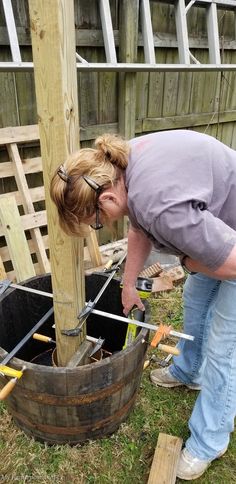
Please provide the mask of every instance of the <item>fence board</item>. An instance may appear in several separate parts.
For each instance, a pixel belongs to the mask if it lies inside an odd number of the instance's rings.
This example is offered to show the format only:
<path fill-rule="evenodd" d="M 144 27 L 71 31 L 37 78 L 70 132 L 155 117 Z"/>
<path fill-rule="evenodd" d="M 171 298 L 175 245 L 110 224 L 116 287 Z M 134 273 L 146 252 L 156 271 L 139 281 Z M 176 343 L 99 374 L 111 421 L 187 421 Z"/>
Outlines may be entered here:
<path fill-rule="evenodd" d="M 29 72 L 18 72 L 15 74 L 16 82 L 16 90 L 17 100 L 19 112 L 19 124 L 24 126 L 30 124 L 37 122 L 37 115 L 35 95 L 35 90 L 33 73 Z M 31 57 L 30 53 L 26 55 L 24 51 L 24 58 L 25 56 L 28 61 Z"/>
<path fill-rule="evenodd" d="M 227 82 L 226 80 L 228 86 L 226 94 L 225 109 L 235 109 L 236 107 L 236 92 L 235 85 L 236 81 L 234 72 L 233 72 L 229 74 L 231 75 L 226 76 L 226 73 L 224 73 L 225 78 L 227 78 Z M 236 61 L 236 52 L 231 51 L 226 53 L 228 59 L 230 63 L 232 63 Z M 236 16 L 235 18 L 235 34 L 236 32 Z"/>
<path fill-rule="evenodd" d="M 79 74 L 79 82 L 80 116 L 80 125 L 82 126 L 93 125 L 98 124 L 98 79 L 99 73 L 93 72 L 84 72 Z M 84 58 L 92 62 L 97 62 L 97 53 L 95 49 L 91 54 L 91 50 L 87 49 L 83 49 L 81 55 Z"/>
<path fill-rule="evenodd" d="M 218 116 L 220 123 L 227 123 L 236 121 L 236 110 L 225 112 L 220 112 L 219 116 L 214 113 L 210 113 L 192 114 L 181 116 L 173 116 L 162 118 L 147 118 L 143 120 L 142 129 L 145 132 L 162 130 L 176 128 L 174 129 L 191 128 L 195 128 L 202 125 L 205 129 L 208 124 L 218 124 Z"/>
<path fill-rule="evenodd" d="M 15 73 L 1 73 L 0 76 L 0 128 L 6 126 L 11 125 L 15 126 L 19 124 L 18 109 L 15 87 Z M 10 49 L 3 47 L 1 50 L 1 58 L 4 62 L 10 59 Z"/>
<path fill-rule="evenodd" d="M 118 74 L 111 72 L 100 72 L 98 76 L 98 117 L 98 124 L 111 123 L 118 118 L 118 107 L 117 103 L 118 93 Z M 104 62 L 104 53 L 102 50 L 99 54 L 98 59 L 99 62 Z"/>
<path fill-rule="evenodd" d="M 202 96 L 204 92 L 204 86 L 202 73 L 198 72 L 194 72 L 192 76 L 192 86 L 190 98 L 190 103 L 189 112 L 192 113 L 200 113 L 201 111 L 201 102 Z M 198 59 L 201 63 L 201 57 L 202 59 L 204 55 L 204 51 L 197 50 L 197 54 L 194 50 L 193 55 L 198 58 Z"/>
<path fill-rule="evenodd" d="M 231 143 L 232 148 L 236 150 L 236 123 L 234 123 L 233 127 L 232 138 L 232 143 L 231 141 L 232 145 Z"/>
<path fill-rule="evenodd" d="M 164 88 L 164 72 L 151 72 L 149 79 L 149 85 L 148 108 L 147 113 L 148 117 L 158 117 L 162 115 L 163 94 Z M 155 49 L 156 58 L 157 62 L 165 63 L 166 59 L 166 51 L 162 49 Z"/>
<path fill-rule="evenodd" d="M 164 85 L 163 102 L 163 106 L 162 113 L 163 117 L 169 116 L 173 116 L 176 114 L 177 104 L 178 92 L 178 88 L 179 72 L 168 72 L 164 74 Z M 177 54 L 176 50 L 170 49 L 167 53 L 166 59 L 166 63 L 175 63 L 177 59 Z"/>
<path fill-rule="evenodd" d="M 178 92 L 177 96 L 176 115 L 178 115 L 189 114 L 190 100 L 192 85 L 192 72 L 181 72 L 179 73 L 178 82 Z"/>
<path fill-rule="evenodd" d="M 150 86 L 149 88 L 150 82 L 150 73 L 146 72 L 141 72 L 137 74 L 136 81 L 136 119 L 142 119 L 147 117 L 148 113 L 148 96 L 152 94 L 150 91 Z M 140 55 L 139 56 L 138 61 L 143 63 L 144 61 L 144 53 L 143 51 L 138 54 Z"/>

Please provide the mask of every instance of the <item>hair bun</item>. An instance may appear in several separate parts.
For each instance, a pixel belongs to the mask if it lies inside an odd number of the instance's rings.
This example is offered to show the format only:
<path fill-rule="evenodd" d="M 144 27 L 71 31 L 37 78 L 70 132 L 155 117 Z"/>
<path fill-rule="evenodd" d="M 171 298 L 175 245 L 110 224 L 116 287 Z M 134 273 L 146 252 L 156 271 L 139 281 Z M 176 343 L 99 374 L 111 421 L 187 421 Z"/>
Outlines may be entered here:
<path fill-rule="evenodd" d="M 95 140 L 95 145 L 97 149 L 103 152 L 103 154 L 109 158 L 111 158 L 111 151 L 110 146 L 116 135 L 104 134 L 100 136 Z"/>
<path fill-rule="evenodd" d="M 95 146 L 98 152 L 98 159 L 104 161 L 104 157 L 111 163 L 124 170 L 127 166 L 128 163 L 129 143 L 119 136 L 118 135 L 106 133 L 98 137 L 95 141 Z"/>

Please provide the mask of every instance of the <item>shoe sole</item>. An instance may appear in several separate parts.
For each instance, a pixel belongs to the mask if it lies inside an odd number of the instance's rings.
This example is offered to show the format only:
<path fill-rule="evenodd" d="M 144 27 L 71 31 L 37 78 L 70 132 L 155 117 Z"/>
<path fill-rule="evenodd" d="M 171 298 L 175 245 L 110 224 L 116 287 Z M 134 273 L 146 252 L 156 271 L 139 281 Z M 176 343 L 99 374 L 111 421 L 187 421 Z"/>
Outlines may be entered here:
<path fill-rule="evenodd" d="M 188 481 L 197 479 L 202 476 L 211 465 L 214 461 L 219 459 L 227 452 L 227 448 L 226 448 L 212 461 L 209 464 L 205 469 L 198 474 L 190 477 L 187 477 L 182 474 L 182 475 L 179 473 L 176 474 L 176 478 L 177 477 L 184 480 L 188 480 Z"/>
<path fill-rule="evenodd" d="M 190 477 L 185 477 L 187 476 L 182 475 L 179 473 L 176 474 L 176 477 L 179 477 L 177 478 L 185 480 L 187 481 L 191 481 L 197 479 L 203 475 L 209 467 L 212 464 L 209 464 L 209 466 L 198 474 Z"/>
<path fill-rule="evenodd" d="M 151 379 L 152 382 L 155 386 L 159 386 L 167 388 L 173 388 L 181 386 L 184 386 L 188 388 L 188 389 L 195 390 L 201 390 L 201 387 L 199 386 L 195 386 L 182 383 L 165 383 L 160 381 L 160 382 L 155 381 Z"/>

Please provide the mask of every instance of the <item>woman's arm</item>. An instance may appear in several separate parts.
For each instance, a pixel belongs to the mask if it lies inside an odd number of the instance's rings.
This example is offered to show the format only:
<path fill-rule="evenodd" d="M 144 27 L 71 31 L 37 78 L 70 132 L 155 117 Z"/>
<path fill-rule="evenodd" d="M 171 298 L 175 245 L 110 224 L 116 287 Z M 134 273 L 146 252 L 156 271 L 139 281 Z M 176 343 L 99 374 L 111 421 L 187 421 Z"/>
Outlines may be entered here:
<path fill-rule="evenodd" d="M 207 267 L 195 260 L 187 256 L 184 260 L 184 263 L 187 269 L 192 272 L 200 272 L 205 274 L 210 277 L 217 279 L 223 280 L 232 279 L 236 279 L 236 244 L 225 261 L 217 270 L 213 271 L 209 270 Z"/>
<path fill-rule="evenodd" d="M 136 280 L 139 274 L 143 268 L 144 263 L 148 256 L 151 250 L 152 246 L 151 242 L 142 231 L 135 229 L 131 227 L 128 233 L 128 249 L 127 256 L 124 273 L 123 280 L 122 302 L 124 309 L 124 313 L 126 316 L 135 304 L 140 310 L 144 310 L 144 306 L 141 301 L 136 288 Z"/>

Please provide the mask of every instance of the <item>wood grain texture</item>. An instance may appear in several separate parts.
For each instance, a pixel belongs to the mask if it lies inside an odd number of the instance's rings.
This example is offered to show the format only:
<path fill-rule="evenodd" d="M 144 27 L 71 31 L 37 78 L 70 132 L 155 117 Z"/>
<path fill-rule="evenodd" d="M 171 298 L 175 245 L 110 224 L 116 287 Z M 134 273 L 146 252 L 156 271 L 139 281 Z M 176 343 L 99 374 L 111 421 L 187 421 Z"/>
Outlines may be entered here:
<path fill-rule="evenodd" d="M 119 49 L 119 62 L 135 62 L 137 55 L 138 23 L 138 1 L 134 0 L 128 1 L 122 0 L 119 2 L 120 14 L 120 21 L 119 30 L 120 34 Z M 119 110 L 118 114 L 119 118 L 119 132 L 127 139 L 133 138 L 135 134 L 136 95 L 136 73 L 119 73 Z"/>
<path fill-rule="evenodd" d="M 74 10 L 73 0 L 51 1 L 46 2 L 30 0 L 29 6 L 31 21 L 31 31 L 35 72 L 35 81 L 41 145 L 47 213 L 54 300 L 58 361 L 60 365 L 64 365 L 72 356 L 84 338 L 84 334 L 68 341 L 67 337 L 61 335 L 61 328 L 71 328 L 77 325 L 77 316 L 84 305 L 85 298 L 84 291 L 83 250 L 83 239 L 72 239 L 63 234 L 59 226 L 56 208 L 52 203 L 49 192 L 50 181 L 56 169 L 79 145 L 77 83 L 75 51 Z"/>
<path fill-rule="evenodd" d="M 6 239 L 16 276 L 17 282 L 22 281 L 35 275 L 35 272 L 24 231 L 22 227 L 21 220 L 15 199 L 14 197 L 8 196 L 0 199 L 0 218 L 2 226 L 2 231 Z"/>
<path fill-rule="evenodd" d="M 178 462 L 182 444 L 182 439 L 178 437 L 160 433 L 158 439 L 157 445 L 154 456 L 150 473 L 148 481 L 148 484 L 174 484 L 176 481 L 176 474 Z"/>
<path fill-rule="evenodd" d="M 0 281 L 5 279 L 7 278 L 5 269 L 2 258 L 0 255 Z"/>
<path fill-rule="evenodd" d="M 17 144 L 14 143 L 7 145 L 8 151 L 13 164 L 13 168 L 18 189 L 21 195 L 22 201 L 23 206 L 25 214 L 30 213 L 35 213 L 35 211 L 29 188 L 27 182 L 18 149 Z M 37 257 L 42 273 L 50 272 L 50 264 L 46 252 L 44 245 L 42 236 L 39 227 L 30 230 L 30 235 L 35 247 Z"/>
<path fill-rule="evenodd" d="M 86 239 L 86 241 L 92 264 L 94 267 L 99 266 L 102 264 L 102 260 L 101 255 L 98 244 L 96 233 L 92 228 L 89 235 Z"/>

